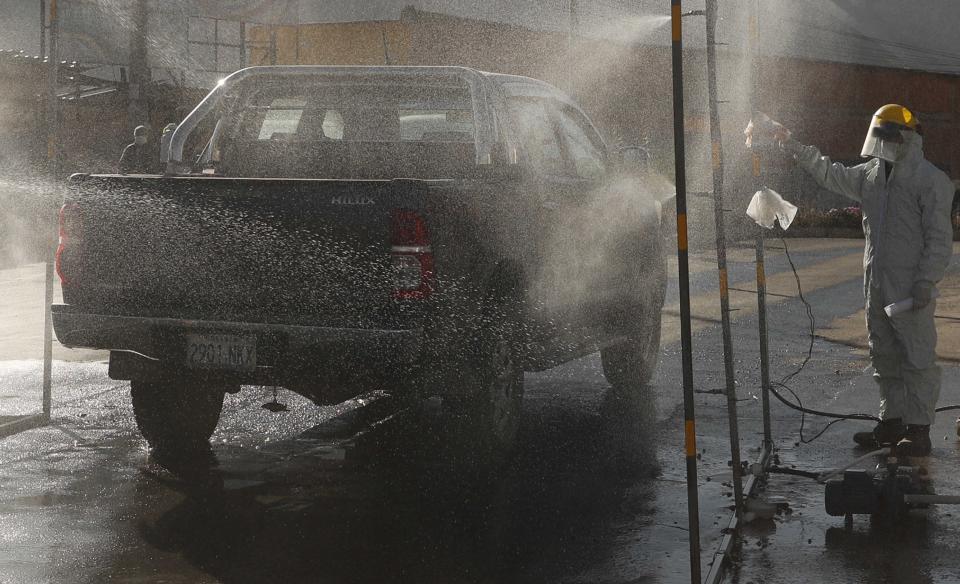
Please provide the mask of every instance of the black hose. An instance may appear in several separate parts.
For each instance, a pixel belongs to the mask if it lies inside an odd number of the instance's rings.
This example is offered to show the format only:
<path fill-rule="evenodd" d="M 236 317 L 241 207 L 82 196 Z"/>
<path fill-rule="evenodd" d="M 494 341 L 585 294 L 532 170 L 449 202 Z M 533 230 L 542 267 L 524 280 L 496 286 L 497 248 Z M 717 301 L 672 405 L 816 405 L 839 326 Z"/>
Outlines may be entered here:
<path fill-rule="evenodd" d="M 879 417 L 861 413 L 853 414 L 842 414 L 815 410 L 796 404 L 790 402 L 771 386 L 770 389 L 771 393 L 785 405 L 792 409 L 811 415 L 839 420 L 879 421 Z M 778 385 L 785 388 L 793 394 L 796 399 L 797 396 L 788 386 L 778 383 L 772 385 Z"/>
<path fill-rule="evenodd" d="M 821 474 L 816 472 L 790 468 L 771 466 L 767 470 L 766 472 L 770 473 L 790 475 L 798 476 L 815 480 L 819 480 Z"/>

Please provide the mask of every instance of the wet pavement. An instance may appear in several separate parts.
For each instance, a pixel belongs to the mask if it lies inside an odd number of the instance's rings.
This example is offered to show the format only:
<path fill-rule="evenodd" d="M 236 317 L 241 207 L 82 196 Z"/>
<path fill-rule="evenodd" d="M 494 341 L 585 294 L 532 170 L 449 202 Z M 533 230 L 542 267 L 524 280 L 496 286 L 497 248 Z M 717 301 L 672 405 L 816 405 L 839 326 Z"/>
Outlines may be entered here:
<path fill-rule="evenodd" d="M 879 516 L 855 515 L 852 527 L 845 527 L 844 518 L 828 516 L 824 508 L 824 486 L 808 478 L 773 474 L 759 490 L 760 498 L 786 500 L 791 508 L 771 521 L 757 521 L 746 527 L 727 581 L 742 584 L 765 582 L 849 582 L 923 584 L 960 582 L 960 506 L 939 506 L 909 511 L 901 521 L 893 522 Z M 815 409 L 841 413 L 872 412 L 876 391 L 873 381 L 863 373 L 869 363 L 865 353 L 818 341 L 813 359 L 831 362 L 836 370 L 810 374 L 814 378 L 802 384 L 804 404 Z M 782 466 L 819 472 L 844 466 L 867 452 L 852 445 L 850 434 L 873 426 L 866 422 L 843 422 L 830 428 L 812 444 L 800 443 L 798 416 L 779 417 L 775 432 L 778 457 Z M 931 457 L 908 460 L 928 472 L 927 490 L 940 495 L 960 495 L 960 448 L 955 421 L 959 412 L 941 412 L 931 430 L 933 449 Z M 940 406 L 960 404 L 960 369 L 954 364 L 942 363 L 944 375 Z M 824 420 L 807 417 L 804 435 L 809 440 L 825 427 Z M 877 458 L 858 464 L 855 469 L 871 470 L 880 462 Z"/>
<path fill-rule="evenodd" d="M 109 380 L 102 362 L 55 363 L 53 424 L 0 440 L 0 583 L 65 582 L 551 582 L 580 583 L 689 582 L 679 352 L 675 331 L 666 329 L 661 369 L 648 394 L 627 402 L 612 397 L 595 355 L 527 378 L 519 450 L 506 467 L 495 474 L 451 463 L 439 437 L 437 403 L 407 410 L 382 393 L 334 407 L 318 407 L 287 391 L 278 395 L 291 411 L 275 415 L 261 408 L 273 392 L 255 387 L 229 397 L 213 442 L 214 459 L 171 467 L 151 458 L 134 426 L 127 384 Z M 807 478 L 772 475 L 764 491 L 788 500 L 790 511 L 746 527 L 728 582 L 960 582 L 957 523 L 948 507 L 913 513 L 906 523 L 890 529 L 858 517 L 851 532 L 823 512 L 822 487 Z M 700 495 L 704 573 L 729 519 L 732 500 L 725 400 L 723 395 L 697 394 Z M 860 351 L 817 339 L 811 363 L 791 384 L 808 406 L 842 412 L 874 409 L 876 395 Z M 858 455 L 848 444 L 849 434 L 867 423 L 838 423 L 812 445 L 799 444 L 799 415 L 774 403 L 774 431 L 782 464 L 816 470 L 835 467 Z M 743 458 L 753 460 L 760 444 L 756 318 L 745 311 L 735 319 Z M 775 380 L 790 372 L 806 355 L 806 318 L 801 304 L 786 298 L 770 308 L 771 350 Z M 41 369 L 37 360 L 0 361 L 0 415 L 34 411 Z M 860 309 L 858 273 L 840 282 L 825 278 L 803 283 L 820 326 Z M 723 386 L 719 327 L 705 318 L 696 332 L 696 388 L 706 393 Z M 960 457 L 951 414 L 938 420 L 932 470 L 937 491 L 960 493 L 960 482 L 951 471 Z M 803 270 L 856 252 L 856 244 L 798 245 L 793 258 Z M 943 403 L 960 403 L 960 370 L 946 363 Z M 711 293 L 710 253 L 703 253 L 695 277 L 694 294 Z M 732 253 L 734 282 L 749 278 L 750 250 Z M 784 273 L 786 261 L 771 251 L 770 274 Z M 822 420 L 806 419 L 807 438 L 824 428 Z"/>
<path fill-rule="evenodd" d="M 373 395 L 364 407 L 319 408 L 286 392 L 280 396 L 292 411 L 273 415 L 260 408 L 271 392 L 252 388 L 230 398 L 213 443 L 218 465 L 210 471 L 199 465 L 168 470 L 152 459 L 136 433 L 124 383 L 108 389 L 103 365 L 58 364 L 55 425 L 5 439 L 0 445 L 0 527 L 6 552 L 0 559 L 0 582 L 101 582 L 105 581 L 226 582 L 347 582 L 590 582 L 616 575 L 615 581 L 667 578 L 686 561 L 685 506 L 671 492 L 682 487 L 682 474 L 659 472 L 654 438 L 674 440 L 670 426 L 650 418 L 651 409 L 612 400 L 593 358 L 529 380 L 520 450 L 505 470 L 495 476 L 451 476 L 440 445 L 430 441 L 437 419 L 434 403 L 415 411 L 402 411 L 383 428 L 367 430 L 369 421 L 393 412 L 387 397 Z"/>

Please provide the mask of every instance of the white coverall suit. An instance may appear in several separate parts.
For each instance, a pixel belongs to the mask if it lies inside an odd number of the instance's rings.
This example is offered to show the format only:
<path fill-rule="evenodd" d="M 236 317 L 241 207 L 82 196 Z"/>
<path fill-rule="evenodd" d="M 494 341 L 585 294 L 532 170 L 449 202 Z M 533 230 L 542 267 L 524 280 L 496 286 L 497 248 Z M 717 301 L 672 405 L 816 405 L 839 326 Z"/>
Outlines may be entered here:
<path fill-rule="evenodd" d="M 941 382 L 941 370 L 936 364 L 937 335 L 934 323 L 935 299 L 923 308 L 888 317 L 883 309 L 886 305 L 909 298 L 915 282 L 926 281 L 933 285 L 941 280 L 951 258 L 953 234 L 950 215 L 955 189 L 948 176 L 923 157 L 921 135 L 906 131 L 904 148 L 887 180 L 885 169 L 886 161 L 876 158 L 854 167 L 846 167 L 822 155 L 816 147 L 795 145 L 792 149 L 800 166 L 810 173 L 821 187 L 859 202 L 862 209 L 865 240 L 864 269 L 864 289 L 871 361 L 881 397 L 880 416 L 882 420 L 901 418 L 904 424 L 925 426 L 933 423 Z"/>

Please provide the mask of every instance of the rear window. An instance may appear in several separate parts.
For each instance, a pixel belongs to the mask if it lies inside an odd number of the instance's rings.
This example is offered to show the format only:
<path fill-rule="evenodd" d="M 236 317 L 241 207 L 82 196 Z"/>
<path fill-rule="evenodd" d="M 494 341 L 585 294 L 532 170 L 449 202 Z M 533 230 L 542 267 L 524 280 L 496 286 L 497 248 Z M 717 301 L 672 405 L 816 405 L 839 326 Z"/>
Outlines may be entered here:
<path fill-rule="evenodd" d="M 353 82 L 291 83 L 266 83 L 247 90 L 234 101 L 230 117 L 231 125 L 220 138 L 220 157 L 216 164 L 218 173 L 230 176 L 253 176 L 331 178 L 393 178 L 400 177 L 445 178 L 461 175 L 476 165 L 473 106 L 470 92 L 465 85 L 445 83 L 399 84 Z"/>
<path fill-rule="evenodd" d="M 240 138 L 263 140 L 310 141 L 340 140 L 351 142 L 472 142 L 474 138 L 473 114 L 469 94 L 465 89 L 444 87 L 403 87 L 386 89 L 379 87 L 352 87 L 321 85 L 305 90 L 301 86 L 295 91 L 279 89 L 265 89 L 250 98 L 241 113 Z"/>

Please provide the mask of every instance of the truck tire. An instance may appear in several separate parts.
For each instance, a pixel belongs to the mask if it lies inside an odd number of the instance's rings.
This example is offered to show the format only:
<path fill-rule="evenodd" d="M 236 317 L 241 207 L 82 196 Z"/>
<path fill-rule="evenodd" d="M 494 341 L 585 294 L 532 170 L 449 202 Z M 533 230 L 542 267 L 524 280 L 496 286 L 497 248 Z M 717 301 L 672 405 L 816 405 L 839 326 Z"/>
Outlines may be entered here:
<path fill-rule="evenodd" d="M 460 387 L 444 393 L 443 400 L 444 416 L 448 431 L 445 438 L 458 457 L 485 469 L 502 463 L 513 451 L 517 440 L 524 387 L 524 375 L 519 356 L 519 321 L 511 316 L 518 311 L 498 311 L 498 317 L 487 319 L 488 327 L 477 332 L 474 351 L 462 364 L 458 373 L 452 376 Z"/>
<path fill-rule="evenodd" d="M 648 330 L 636 333 L 623 342 L 601 349 L 601 360 L 604 374 L 608 382 L 616 391 L 626 394 L 634 394 L 650 383 L 656 372 L 660 351 L 661 328 L 659 317 L 655 326 L 650 326 Z"/>
<path fill-rule="evenodd" d="M 645 280 L 653 283 L 639 293 L 638 306 L 630 313 L 644 316 L 641 321 L 633 325 L 625 341 L 601 349 L 601 360 L 604 374 L 608 382 L 617 391 L 624 395 L 639 395 L 652 380 L 656 372 L 659 360 L 661 335 L 661 314 L 665 297 L 667 277 L 666 270 L 666 259 L 663 254 L 660 236 L 647 240 L 642 256 L 652 259 L 646 270 Z"/>
<path fill-rule="evenodd" d="M 226 386 L 209 386 L 184 380 L 167 380 L 159 381 L 131 380 L 131 394 L 136 424 L 152 450 L 168 452 L 194 451 L 206 448 L 219 420 L 226 390 Z"/>

